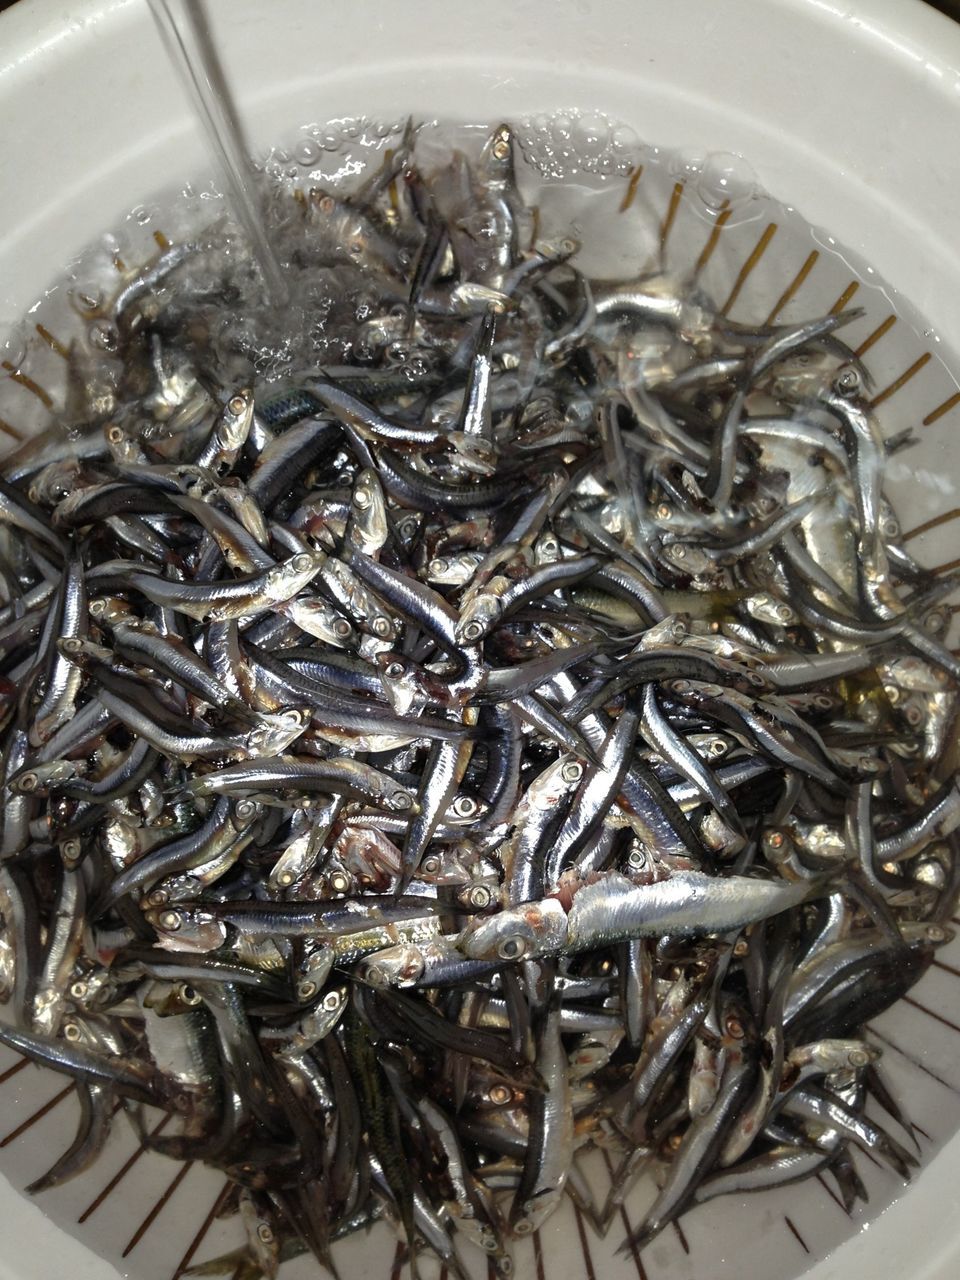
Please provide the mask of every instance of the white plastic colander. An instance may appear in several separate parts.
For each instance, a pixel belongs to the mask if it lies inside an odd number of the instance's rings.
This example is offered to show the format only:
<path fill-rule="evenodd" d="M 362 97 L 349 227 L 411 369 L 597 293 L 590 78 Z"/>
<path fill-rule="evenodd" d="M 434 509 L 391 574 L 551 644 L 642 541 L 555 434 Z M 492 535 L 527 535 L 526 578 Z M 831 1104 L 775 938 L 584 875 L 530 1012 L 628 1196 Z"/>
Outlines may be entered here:
<path fill-rule="evenodd" d="M 956 508 L 960 396 L 950 370 L 960 370 L 960 155 L 960 27 L 914 0 L 603 0 L 398 0 L 327 0 L 210 0 L 213 24 L 253 148 L 296 139 L 300 126 L 345 117 L 435 117 L 492 122 L 558 111 L 604 113 L 650 142 L 700 156 L 721 151 L 746 156 L 764 187 L 823 231 L 804 240 L 770 217 L 704 221 L 678 172 L 670 182 L 641 178 L 630 217 L 666 239 L 669 261 L 682 269 L 706 255 L 701 282 L 738 320 L 822 314 L 853 286 L 866 315 L 843 335 L 864 352 L 886 434 L 913 427 L 921 442 L 894 467 L 888 490 L 908 531 Z M 77 253 L 159 191 L 210 169 L 143 0 L 22 0 L 0 19 L 0 341 Z M 850 1220 L 822 1182 L 702 1207 L 637 1258 L 613 1256 L 620 1232 L 599 1243 L 570 1208 L 516 1250 L 521 1280 L 720 1280 L 744 1275 L 766 1280 L 871 1280 L 895 1275 L 927 1280 L 960 1275 L 960 1236 L 954 1226 L 960 1191 L 960 944 L 951 945 L 909 999 L 874 1023 L 889 1077 L 919 1129 L 926 1167 L 906 1191 L 891 1174 L 859 1160 L 872 1200 Z M 0 1055 L 0 1278 L 14 1280 L 69 1274 L 76 1280 L 177 1280 L 185 1266 L 240 1244 L 239 1226 L 216 1218 L 224 1179 L 208 1170 L 139 1154 L 133 1132 L 122 1122 L 91 1172 L 31 1204 L 20 1192 L 70 1140 L 74 1105 L 67 1081 L 25 1065 L 4 1049 Z M 56 397 L 60 358 L 45 338 L 29 331 L 26 351 L 7 348 L 0 392 L 0 434 L 39 429 L 47 412 L 37 388 Z M 342 1276 L 387 1278 L 395 1267 L 395 1244 L 386 1230 L 346 1242 L 335 1254 Z M 947 521 L 910 542 L 911 551 L 931 567 L 958 559 L 954 525 Z M 148 257 L 154 223 L 127 232 L 125 258 Z M 292 1280 L 318 1273 L 302 1259 L 282 1272 Z M 909 324 L 899 294 L 915 306 L 925 323 Z M 593 1173 L 604 1192 L 610 1175 L 598 1154 Z"/>

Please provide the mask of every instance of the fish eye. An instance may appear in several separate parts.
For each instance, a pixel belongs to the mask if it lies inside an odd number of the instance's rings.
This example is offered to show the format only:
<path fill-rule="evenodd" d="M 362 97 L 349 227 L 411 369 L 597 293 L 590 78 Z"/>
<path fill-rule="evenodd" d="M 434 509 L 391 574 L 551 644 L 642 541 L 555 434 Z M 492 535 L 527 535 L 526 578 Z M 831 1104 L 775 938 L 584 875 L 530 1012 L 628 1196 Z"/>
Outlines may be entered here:
<path fill-rule="evenodd" d="M 385 638 L 391 634 L 392 628 L 388 618 L 382 615 L 374 618 L 371 625 L 374 633 L 378 636 Z"/>
<path fill-rule="evenodd" d="M 388 679 L 397 680 L 401 678 L 405 672 L 405 667 L 403 663 L 398 661 L 392 661 L 384 668 L 384 674 Z"/>
<path fill-rule="evenodd" d="M 471 797 L 465 796 L 461 796 L 456 799 L 453 806 L 455 814 L 460 817 L 469 817 L 474 815 L 477 810 L 477 804 Z"/>
<path fill-rule="evenodd" d="M 404 810 L 411 808 L 413 804 L 413 798 L 407 791 L 397 791 L 392 798 L 392 804 L 395 809 Z"/>
<path fill-rule="evenodd" d="M 227 407 L 231 414 L 238 415 L 244 411 L 247 401 L 243 395 L 238 394 L 232 397 L 229 401 Z"/>
<path fill-rule="evenodd" d="M 363 972 L 363 976 L 367 983 L 372 986 L 378 988 L 385 988 L 390 986 L 390 976 L 388 971 L 382 964 L 370 963 L 365 966 Z"/>
<path fill-rule="evenodd" d="M 346 638 L 350 636 L 352 629 L 351 624 L 345 619 L 338 619 L 333 625 L 334 634 L 342 638 Z"/>
<path fill-rule="evenodd" d="M 341 997 L 340 993 L 336 991 L 332 991 L 325 996 L 322 1003 L 324 1008 L 329 1011 L 335 1011 L 340 1005 L 341 1001 Z"/>
<path fill-rule="evenodd" d="M 306 1001 L 312 998 L 317 992 L 317 984 L 311 980 L 305 980 L 297 984 L 296 992 L 297 996 L 300 1001 Z"/>
<path fill-rule="evenodd" d="M 561 775 L 564 781 L 571 783 L 579 781 L 583 774 L 583 768 L 577 761 L 569 761 L 561 768 Z"/>
<path fill-rule="evenodd" d="M 353 496 L 353 502 L 356 507 L 363 510 L 369 507 L 371 503 L 371 499 L 369 493 L 364 489 L 358 487 Z"/>
<path fill-rule="evenodd" d="M 527 949 L 526 942 L 523 938 L 516 936 L 512 936 L 504 939 L 500 942 L 497 948 L 497 952 L 500 957 L 506 960 L 515 960 L 521 958 Z"/>
<path fill-rule="evenodd" d="M 173 931 L 178 930 L 182 924 L 182 919 L 180 913 L 174 910 L 169 910 L 161 913 L 159 917 L 159 923 L 164 930 Z"/>
<path fill-rule="evenodd" d="M 435 874 L 440 871 L 441 863 L 440 858 L 435 855 L 431 855 L 421 862 L 421 871 L 427 874 Z"/>
<path fill-rule="evenodd" d="M 848 1059 L 851 1066 L 855 1068 L 861 1068 L 867 1066 L 870 1060 L 869 1054 L 863 1049 L 854 1049 L 849 1054 Z"/>
<path fill-rule="evenodd" d="M 17 788 L 23 792 L 29 792 L 34 790 L 39 784 L 39 779 L 36 773 L 31 772 L 22 775 L 18 781 Z"/>
<path fill-rule="evenodd" d="M 66 862 L 77 862 L 81 856 L 82 848 L 79 839 L 72 838 L 63 842 L 60 846 L 60 851 L 62 859 Z"/>
<path fill-rule="evenodd" d="M 292 566 L 297 572 L 304 571 L 304 572 L 313 567 L 314 563 L 313 557 L 306 553 L 300 553 L 293 557 Z"/>
<path fill-rule="evenodd" d="M 842 396 L 851 396 L 860 388 L 861 382 L 860 376 L 855 368 L 847 368 L 838 373 L 834 381 L 834 389 Z"/>
<path fill-rule="evenodd" d="M 265 1244 L 272 1244 L 275 1238 L 272 1228 L 267 1223 L 261 1223 L 257 1229 L 257 1235 L 261 1242 Z"/>
<path fill-rule="evenodd" d="M 484 628 L 479 621 L 471 621 L 464 626 L 462 633 L 466 641 L 475 641 L 482 637 Z"/>

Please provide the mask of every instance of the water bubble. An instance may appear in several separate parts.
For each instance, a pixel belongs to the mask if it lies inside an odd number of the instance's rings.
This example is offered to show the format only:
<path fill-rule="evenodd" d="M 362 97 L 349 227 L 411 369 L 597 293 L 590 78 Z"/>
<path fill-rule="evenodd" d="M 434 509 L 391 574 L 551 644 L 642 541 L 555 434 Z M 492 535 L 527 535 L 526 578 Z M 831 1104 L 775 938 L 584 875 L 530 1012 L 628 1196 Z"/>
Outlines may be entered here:
<path fill-rule="evenodd" d="M 88 317 L 97 311 L 102 304 L 104 295 L 100 287 L 93 283 L 81 283 L 68 291 L 68 297 L 71 305 L 82 317 Z"/>
<path fill-rule="evenodd" d="M 726 205 L 733 207 L 741 206 L 753 198 L 756 193 L 756 179 L 750 164 L 739 156 L 729 153 L 713 153 L 706 158 L 696 185 L 697 195 L 708 209 L 718 209 Z"/>
<path fill-rule="evenodd" d="M 608 122 L 602 115 L 591 113 L 581 117 L 575 122 L 572 132 L 572 137 L 575 145 L 583 157 L 596 156 L 603 152 L 610 139 L 610 127 Z"/>
<path fill-rule="evenodd" d="M 360 131 L 360 123 L 354 119 L 349 118 L 342 121 L 340 131 L 344 138 L 356 138 Z"/>
<path fill-rule="evenodd" d="M 13 328 L 0 346 L 0 355 L 4 361 L 18 369 L 22 366 L 26 358 L 27 348 L 22 331 Z M 0 329 L 6 326 L 0 325 Z"/>
<path fill-rule="evenodd" d="M 678 151 L 670 162 L 668 168 L 669 174 L 680 181 L 688 181 L 699 177 L 706 162 L 705 158 L 701 153 Z"/>
<path fill-rule="evenodd" d="M 311 166 L 319 157 L 321 149 L 317 143 L 310 138 L 299 143 L 296 148 L 295 153 L 296 158 L 300 165 L 307 167 Z"/>
<path fill-rule="evenodd" d="M 143 226 L 149 223 L 154 214 L 155 210 L 148 206 L 140 204 L 133 208 L 130 215 L 133 220 L 139 225 Z"/>
<path fill-rule="evenodd" d="M 555 138 L 565 140 L 571 138 L 574 121 L 572 116 L 566 113 L 559 112 L 553 117 L 552 126 L 552 132 Z"/>
<path fill-rule="evenodd" d="M 114 325 L 105 320 L 99 320 L 91 324 L 88 330 L 88 337 L 91 345 L 101 350 L 112 353 L 117 349 L 119 341 L 118 332 Z"/>
<path fill-rule="evenodd" d="M 628 125 L 620 124 L 613 128 L 611 135 L 611 143 L 616 150 L 632 151 L 640 147 L 640 139 L 634 129 Z"/>

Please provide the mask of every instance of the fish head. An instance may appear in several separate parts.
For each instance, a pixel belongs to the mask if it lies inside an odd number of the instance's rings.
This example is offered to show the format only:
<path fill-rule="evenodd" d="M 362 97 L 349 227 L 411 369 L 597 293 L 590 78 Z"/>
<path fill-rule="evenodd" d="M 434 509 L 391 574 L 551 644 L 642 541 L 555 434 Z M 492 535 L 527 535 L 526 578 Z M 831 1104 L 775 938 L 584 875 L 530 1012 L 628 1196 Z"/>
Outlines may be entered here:
<path fill-rule="evenodd" d="M 312 1041 L 323 1039 L 333 1030 L 344 1014 L 349 1001 L 349 993 L 346 984 L 328 989 L 304 1020 L 304 1029 Z"/>
<path fill-rule="evenodd" d="M 244 745 L 248 755 L 269 757 L 281 754 L 304 732 L 310 722 L 310 711 L 306 708 L 289 708 L 277 714 L 264 714 L 261 718 L 261 722 L 246 735 Z"/>
<path fill-rule="evenodd" d="M 421 977 L 425 969 L 425 963 L 421 948 L 411 944 L 400 944 L 385 948 L 367 957 L 360 963 L 359 970 L 361 978 L 371 985 L 380 988 L 410 986 Z"/>
<path fill-rule="evenodd" d="M 563 1197 L 564 1189 L 562 1184 L 548 1187 L 528 1200 L 516 1206 L 511 1216 L 510 1225 L 513 1234 L 518 1237 L 530 1236 L 539 1229 L 559 1205 Z"/>
<path fill-rule="evenodd" d="M 335 950 L 329 943 L 321 942 L 312 948 L 297 967 L 296 974 L 296 992 L 298 1000 L 305 1003 L 313 1000 L 326 984 L 335 958 Z"/>
<path fill-rule="evenodd" d="M 211 913 L 197 906 L 165 906 L 145 911 L 145 919 L 156 930 L 157 944 L 167 950 L 200 953 L 214 951 L 224 944 L 227 936 L 226 926 Z"/>
<path fill-rule="evenodd" d="M 512 962 L 560 950 L 567 940 L 567 916 L 561 903 L 555 899 L 545 899 L 539 902 L 525 903 L 471 923 L 461 934 L 456 945 L 468 958 Z"/>
<path fill-rule="evenodd" d="M 476 644 L 486 636 L 496 623 L 500 616 L 502 607 L 499 596 L 488 588 L 498 580 L 494 579 L 486 590 L 476 595 L 463 609 L 455 627 L 455 635 L 459 644 Z"/>
<path fill-rule="evenodd" d="M 224 406 L 216 427 L 216 434 L 218 443 L 225 454 L 234 455 L 242 447 L 248 436 L 252 423 L 254 408 L 254 396 L 251 388 L 245 387 L 234 392 Z"/>

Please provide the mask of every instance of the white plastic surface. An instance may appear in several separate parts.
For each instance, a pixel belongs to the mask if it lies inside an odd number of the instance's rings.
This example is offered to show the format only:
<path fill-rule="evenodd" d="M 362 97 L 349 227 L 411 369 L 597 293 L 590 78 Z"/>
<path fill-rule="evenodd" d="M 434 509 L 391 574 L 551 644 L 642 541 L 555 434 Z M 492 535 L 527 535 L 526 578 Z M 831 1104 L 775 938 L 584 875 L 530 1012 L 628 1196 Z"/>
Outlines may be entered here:
<path fill-rule="evenodd" d="M 349 4 L 308 0 L 209 0 L 251 143 L 261 149 L 308 122 L 361 113 L 374 118 L 408 114 L 492 120 L 542 109 L 589 107 L 630 123 L 651 143 L 744 154 L 765 186 L 866 260 L 920 309 L 942 346 L 960 347 L 960 27 L 915 0 L 553 0 L 404 0 L 354 0 Z M 145 196 L 209 167 L 142 0 L 22 0 L 0 18 L 0 336 L 81 248 Z M 805 1275 L 808 1280 L 952 1280 L 960 1274 L 960 1138 L 955 1138 L 890 1209 Z M 66 1274 L 77 1280 L 114 1280 L 118 1272 L 61 1231 L 0 1178 L 0 1280 L 39 1280 Z M 629 1261 L 602 1280 L 625 1280 L 636 1273 Z M 650 1259 L 651 1280 L 670 1280 Z"/>

